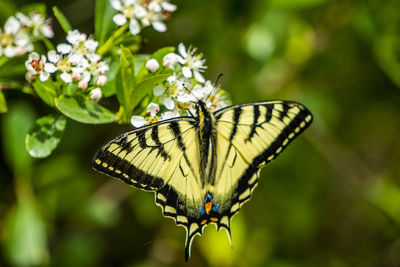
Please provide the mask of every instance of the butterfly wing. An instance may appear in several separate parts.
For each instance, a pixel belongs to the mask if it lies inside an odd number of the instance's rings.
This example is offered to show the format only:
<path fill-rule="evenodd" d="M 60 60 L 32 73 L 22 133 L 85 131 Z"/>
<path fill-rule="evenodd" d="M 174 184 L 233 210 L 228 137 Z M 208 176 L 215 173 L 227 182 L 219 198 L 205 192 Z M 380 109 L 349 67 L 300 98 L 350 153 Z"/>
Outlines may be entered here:
<path fill-rule="evenodd" d="M 155 192 L 156 203 L 161 207 L 164 215 L 173 218 L 177 224 L 185 227 L 187 234 L 186 243 L 187 251 L 190 247 L 191 240 L 200 230 L 191 224 L 199 219 L 198 211 L 203 202 L 199 170 L 200 159 L 198 139 L 196 130 L 197 122 L 193 117 L 182 117 L 175 119 L 167 120 L 126 133 L 116 138 L 101 148 L 94 157 L 92 164 L 96 170 L 120 179 L 129 184 L 138 188 Z"/>
<path fill-rule="evenodd" d="M 213 189 L 215 202 L 221 203 L 219 220 L 216 226 L 225 228 L 230 239 L 230 219 L 249 198 L 257 184 L 260 168 L 272 160 L 297 136 L 312 123 L 312 115 L 304 106 L 298 103 L 285 101 L 270 101 L 231 106 L 215 112 L 217 135 L 217 153 L 218 157 L 216 171 L 216 183 Z"/>

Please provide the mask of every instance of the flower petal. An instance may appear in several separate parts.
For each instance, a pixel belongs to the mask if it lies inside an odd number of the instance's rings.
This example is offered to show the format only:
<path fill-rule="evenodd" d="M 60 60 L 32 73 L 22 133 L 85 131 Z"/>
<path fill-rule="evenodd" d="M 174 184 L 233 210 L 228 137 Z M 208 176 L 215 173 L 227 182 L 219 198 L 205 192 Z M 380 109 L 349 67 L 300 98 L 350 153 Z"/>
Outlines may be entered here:
<path fill-rule="evenodd" d="M 60 75 L 60 78 L 66 83 L 70 83 L 72 82 L 72 78 L 71 74 L 64 72 Z"/>
<path fill-rule="evenodd" d="M 187 57 L 187 51 L 185 45 L 182 43 L 181 42 L 178 46 L 178 50 L 180 54 L 183 58 Z"/>
<path fill-rule="evenodd" d="M 111 6 L 116 10 L 120 11 L 122 8 L 121 1 L 119 0 L 110 0 Z"/>
<path fill-rule="evenodd" d="M 193 77 L 192 76 L 192 72 L 190 68 L 186 66 L 185 66 L 183 67 L 182 68 L 182 74 L 187 78 Z"/>
<path fill-rule="evenodd" d="M 162 84 L 159 84 L 153 88 L 153 92 L 154 96 L 160 96 L 164 93 L 166 89 L 165 88 Z"/>
<path fill-rule="evenodd" d="M 153 28 L 157 31 L 160 32 L 164 32 L 168 29 L 167 28 L 166 24 L 160 21 L 154 21 L 152 24 Z"/>
<path fill-rule="evenodd" d="M 193 72 L 194 76 L 194 77 L 198 82 L 203 83 L 205 82 L 205 79 L 199 71 L 194 70 Z"/>
<path fill-rule="evenodd" d="M 41 72 L 39 78 L 41 79 L 39 80 L 43 82 L 48 80 L 50 76 L 50 74 L 46 72 Z"/>
<path fill-rule="evenodd" d="M 52 73 L 53 73 L 59 69 L 53 64 L 51 63 L 46 63 L 45 62 L 44 67 L 45 72 Z"/>
<path fill-rule="evenodd" d="M 113 20 L 116 25 L 121 26 L 125 24 L 126 24 L 127 20 L 127 19 L 124 15 L 120 14 L 117 14 L 113 16 Z"/>
<path fill-rule="evenodd" d="M 131 123 L 134 127 L 138 128 L 144 126 L 147 121 L 143 118 L 145 117 L 133 115 L 131 118 Z"/>
<path fill-rule="evenodd" d="M 130 20 L 129 29 L 132 34 L 132 35 L 136 35 L 140 33 L 140 30 L 141 32 L 140 26 L 137 20 L 136 19 L 132 19 Z"/>

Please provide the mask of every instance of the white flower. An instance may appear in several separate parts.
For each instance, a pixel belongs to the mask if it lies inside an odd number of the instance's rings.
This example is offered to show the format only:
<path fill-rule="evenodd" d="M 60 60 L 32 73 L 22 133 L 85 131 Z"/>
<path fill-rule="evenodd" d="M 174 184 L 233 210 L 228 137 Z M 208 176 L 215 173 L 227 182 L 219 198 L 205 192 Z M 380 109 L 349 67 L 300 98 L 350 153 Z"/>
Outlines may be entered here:
<path fill-rule="evenodd" d="M 16 48 L 16 47 L 10 45 L 8 46 L 4 49 L 4 54 L 5 56 L 10 58 L 16 56 L 17 53 Z"/>
<path fill-rule="evenodd" d="M 30 43 L 30 39 L 29 34 L 25 31 L 19 31 L 15 34 L 14 39 L 14 41 L 15 45 L 21 47 L 25 47 Z"/>
<path fill-rule="evenodd" d="M 177 55 L 174 53 L 170 53 L 166 55 L 165 55 L 163 59 L 163 66 L 165 67 L 172 68 L 170 69 L 174 68 L 175 65 L 178 61 Z"/>
<path fill-rule="evenodd" d="M 153 88 L 153 92 L 154 96 L 160 96 L 164 93 L 166 89 L 165 88 L 162 84 L 159 84 Z"/>
<path fill-rule="evenodd" d="M 54 37 L 54 33 L 52 27 L 50 25 L 46 24 L 47 25 L 42 25 L 40 28 L 42 34 L 47 38 L 52 38 Z"/>
<path fill-rule="evenodd" d="M 53 73 L 59 69 L 53 64 L 51 63 L 45 63 L 44 66 L 44 71 L 49 73 Z"/>
<path fill-rule="evenodd" d="M 12 16 L 8 18 L 4 26 L 4 30 L 6 34 L 16 34 L 20 28 L 20 23 L 16 17 Z"/>
<path fill-rule="evenodd" d="M 170 111 L 164 112 L 161 116 L 161 120 L 165 120 L 170 119 L 175 117 L 179 117 L 180 115 L 179 110 L 172 110 L 174 111 Z"/>
<path fill-rule="evenodd" d="M 117 14 L 113 16 L 113 20 L 116 25 L 121 26 L 125 24 L 126 24 L 127 20 L 127 19 L 124 15 L 120 14 Z"/>
<path fill-rule="evenodd" d="M 44 82 L 47 81 L 50 76 L 50 73 L 46 72 L 41 72 L 39 76 L 40 81 Z"/>
<path fill-rule="evenodd" d="M 178 50 L 180 55 L 178 55 L 178 62 L 182 65 L 183 65 L 182 69 L 182 73 L 186 78 L 190 78 L 193 76 L 199 82 L 204 84 L 205 80 L 201 73 L 202 72 L 207 68 L 204 64 L 205 60 L 203 59 L 201 54 L 197 55 L 196 53 L 196 49 L 194 48 L 187 50 L 183 43 L 178 44 Z"/>
<path fill-rule="evenodd" d="M 28 56 L 28 60 L 25 63 L 25 65 L 29 73 L 36 74 L 40 73 L 44 68 L 44 65 L 46 61 L 46 57 L 42 55 L 41 57 L 37 52 L 33 52 Z"/>
<path fill-rule="evenodd" d="M 57 53 L 55 50 L 52 50 L 48 52 L 47 57 L 49 61 L 50 62 L 55 64 L 60 61 L 61 56 L 58 54 Z"/>
<path fill-rule="evenodd" d="M 32 24 L 32 22 L 30 18 L 24 14 L 20 12 L 17 12 L 15 15 L 15 17 L 19 20 L 22 25 L 26 27 L 30 27 Z"/>
<path fill-rule="evenodd" d="M 97 88 L 94 89 L 90 91 L 90 98 L 97 101 L 101 99 L 102 97 L 102 93 L 101 89 L 97 87 Z"/>
<path fill-rule="evenodd" d="M 168 12 L 172 12 L 176 11 L 177 8 L 176 5 L 174 5 L 166 1 L 163 1 L 161 4 L 161 6 L 164 10 Z"/>
<path fill-rule="evenodd" d="M 111 5 L 115 10 L 120 11 L 121 11 L 122 7 L 121 2 L 120 0 L 110 0 Z"/>
<path fill-rule="evenodd" d="M 145 66 L 150 72 L 154 72 L 158 70 L 159 68 L 159 64 L 156 59 L 151 59 L 147 61 Z"/>
<path fill-rule="evenodd" d="M 179 94 L 178 94 L 176 98 L 178 102 L 185 103 L 192 103 L 198 100 L 196 98 L 194 95 L 186 93 L 181 93 Z"/>
<path fill-rule="evenodd" d="M 89 53 L 91 54 L 87 54 L 86 56 L 87 60 L 88 58 L 90 62 L 95 63 L 101 60 L 101 56 L 95 53 Z"/>
<path fill-rule="evenodd" d="M 104 75 L 100 75 L 96 80 L 96 85 L 101 87 L 105 85 L 107 81 L 107 77 Z"/>
<path fill-rule="evenodd" d="M 159 111 L 160 109 L 158 104 L 152 102 L 148 105 L 147 109 L 147 113 L 152 117 L 156 116 L 156 115 Z"/>
<path fill-rule="evenodd" d="M 72 49 L 72 46 L 68 44 L 64 43 L 60 43 L 62 44 L 57 45 L 57 50 L 59 53 L 66 54 L 70 53 Z"/>
<path fill-rule="evenodd" d="M 159 32 L 165 32 L 167 29 L 167 27 L 163 22 L 159 21 L 155 21 L 151 23 L 153 24 L 152 25 L 155 30 Z"/>
<path fill-rule="evenodd" d="M 129 20 L 129 29 L 132 34 L 136 35 L 140 32 L 142 27 L 146 27 L 151 25 L 154 29 L 160 32 L 165 32 L 167 28 L 163 21 L 167 19 L 170 15 L 170 12 L 176 11 L 176 6 L 164 0 L 110 0 L 111 6 L 116 10 L 120 12 L 112 17 L 115 24 L 119 26 L 125 25 Z"/>
<path fill-rule="evenodd" d="M 97 49 L 98 43 L 98 42 L 92 39 L 88 39 L 88 40 L 84 42 L 84 46 L 89 52 L 93 52 Z"/>
<path fill-rule="evenodd" d="M 169 76 L 167 79 L 167 82 L 171 85 L 175 83 L 177 79 L 178 78 L 174 75 L 171 75 L 173 76 Z"/>
<path fill-rule="evenodd" d="M 137 20 L 136 19 L 132 19 L 130 20 L 129 29 L 132 34 L 132 35 L 136 35 L 140 33 L 140 30 L 141 32 L 140 26 Z"/>
<path fill-rule="evenodd" d="M 143 126 L 145 125 L 147 121 L 143 118 L 145 117 L 133 115 L 131 118 L 131 123 L 134 127 L 138 128 Z"/>
<path fill-rule="evenodd" d="M 160 101 L 167 109 L 172 110 L 175 108 L 175 104 L 174 100 L 170 97 L 161 96 L 160 99 Z"/>
<path fill-rule="evenodd" d="M 80 31 L 76 29 L 75 30 L 69 31 L 67 35 L 66 40 L 72 45 L 76 45 L 82 42 L 86 41 L 87 37 L 85 33 L 80 33 Z"/>
<path fill-rule="evenodd" d="M 66 83 L 71 83 L 72 81 L 72 77 L 70 73 L 64 72 L 60 75 L 60 78 Z"/>

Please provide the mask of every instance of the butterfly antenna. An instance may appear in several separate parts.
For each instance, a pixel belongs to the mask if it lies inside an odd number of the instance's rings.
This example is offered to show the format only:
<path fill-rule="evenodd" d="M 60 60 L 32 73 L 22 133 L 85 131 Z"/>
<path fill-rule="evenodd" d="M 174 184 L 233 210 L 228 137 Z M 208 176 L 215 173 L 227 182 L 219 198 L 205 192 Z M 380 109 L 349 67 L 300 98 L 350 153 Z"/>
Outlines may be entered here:
<path fill-rule="evenodd" d="M 187 88 L 185 83 L 182 83 L 182 85 L 189 93 L 190 94 L 195 98 L 196 98 L 197 101 L 199 101 L 199 100 L 192 92 L 189 88 Z"/>
<path fill-rule="evenodd" d="M 217 89 L 218 83 L 220 79 L 223 75 L 224 74 L 220 73 L 217 78 L 213 86 L 213 88 L 208 95 L 206 99 L 210 99 L 209 98 L 213 92 Z"/>

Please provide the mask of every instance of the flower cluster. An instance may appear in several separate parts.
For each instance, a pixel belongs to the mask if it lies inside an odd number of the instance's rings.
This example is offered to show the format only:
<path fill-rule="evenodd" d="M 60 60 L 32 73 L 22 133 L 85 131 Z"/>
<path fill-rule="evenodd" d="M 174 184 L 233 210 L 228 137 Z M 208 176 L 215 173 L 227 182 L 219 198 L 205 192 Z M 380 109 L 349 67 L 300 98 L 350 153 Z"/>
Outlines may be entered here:
<path fill-rule="evenodd" d="M 131 119 L 131 124 L 135 127 L 139 127 L 159 121 L 181 116 L 193 115 L 197 112 L 194 107 L 194 103 L 201 99 L 212 112 L 229 105 L 229 100 L 223 90 L 213 85 L 211 81 L 205 80 L 202 74 L 206 68 L 205 61 L 200 53 L 199 55 L 194 47 L 187 49 L 183 44 L 179 44 L 178 49 L 179 54 L 173 53 L 167 54 L 163 59 L 163 67 L 174 70 L 174 72 L 165 82 L 154 87 L 153 92 L 153 101 L 148 105 L 145 116 L 140 116 L 134 115 Z M 149 59 L 146 64 L 147 69 L 152 72 L 156 71 L 159 67 L 157 61 L 153 59 Z"/>
<path fill-rule="evenodd" d="M 104 74 L 108 71 L 109 67 L 107 63 L 101 60 L 101 56 L 96 53 L 98 42 L 77 30 L 67 32 L 67 43 L 62 43 L 56 46 L 56 51 L 52 50 L 47 53 L 47 57 L 44 55 L 39 56 L 36 52 L 31 53 L 25 64 L 28 71 L 27 76 L 28 80 L 33 80 L 37 75 L 42 82 L 48 80 L 51 74 L 58 74 L 60 79 L 65 83 L 75 83 L 81 89 L 91 89 L 90 95 L 94 100 L 99 100 L 102 96 L 100 87 L 106 84 L 107 78 Z"/>
<path fill-rule="evenodd" d="M 156 31 L 160 32 L 164 32 L 168 29 L 163 21 L 164 21 L 170 17 L 172 12 L 176 11 L 176 6 L 168 2 L 168 0 L 110 0 L 112 7 L 116 10 L 120 12 L 113 17 L 113 21 L 119 26 L 129 23 L 129 29 L 132 34 L 135 35 L 139 34 L 142 28 L 146 27 L 151 25 Z"/>
<path fill-rule="evenodd" d="M 0 56 L 4 55 L 9 58 L 17 56 L 21 56 L 26 53 L 33 51 L 34 47 L 32 41 L 44 38 L 52 38 L 54 35 L 52 28 L 49 23 L 49 20 L 44 18 L 40 13 L 34 12 L 27 16 L 22 13 L 16 13 L 16 15 L 8 18 L 3 28 L 0 28 Z"/>

